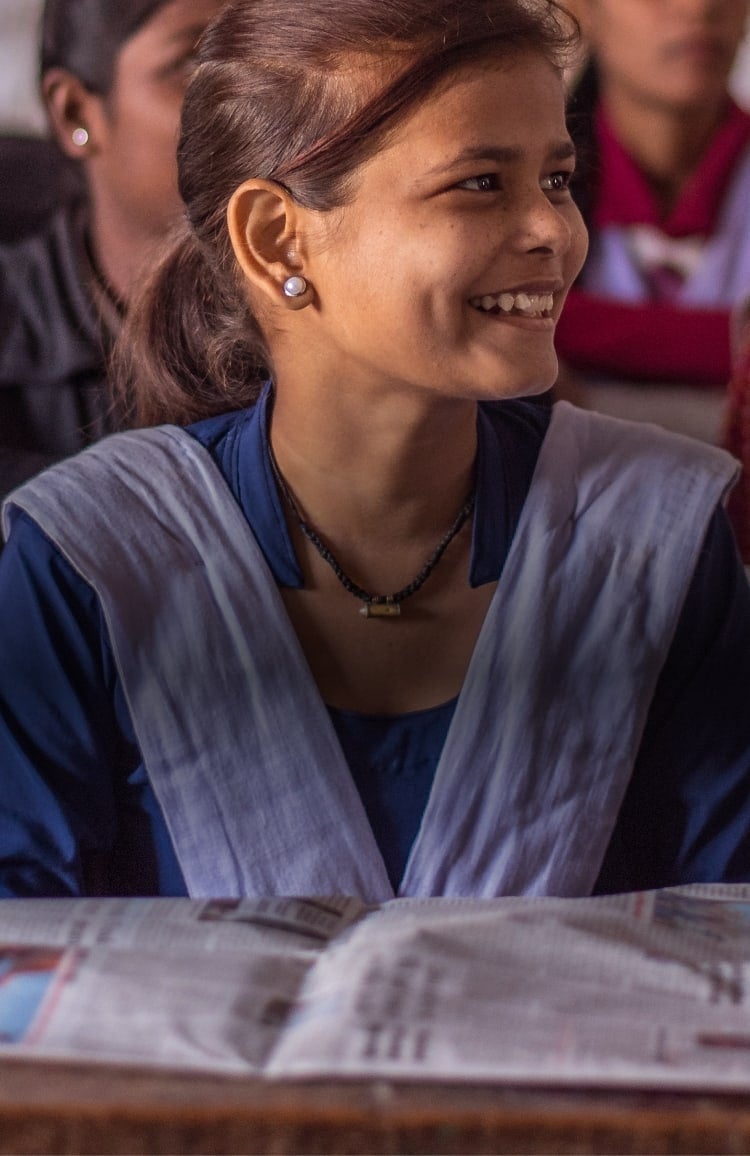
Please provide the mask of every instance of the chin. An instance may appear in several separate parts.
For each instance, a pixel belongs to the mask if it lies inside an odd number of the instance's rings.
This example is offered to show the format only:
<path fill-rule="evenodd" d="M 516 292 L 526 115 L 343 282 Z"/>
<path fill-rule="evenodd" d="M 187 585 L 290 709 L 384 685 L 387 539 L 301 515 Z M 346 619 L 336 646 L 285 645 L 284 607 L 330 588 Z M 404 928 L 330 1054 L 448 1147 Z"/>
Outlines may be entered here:
<path fill-rule="evenodd" d="M 549 392 L 552 387 L 548 382 L 536 383 L 532 386 L 521 390 L 512 396 L 520 399 L 536 397 Z"/>
<path fill-rule="evenodd" d="M 516 352 L 513 358 L 495 353 L 474 358 L 466 357 L 460 358 L 454 374 L 444 373 L 440 374 L 443 384 L 442 392 L 478 402 L 485 401 L 498 401 L 537 396 L 550 390 L 558 380 L 559 368 L 556 352 L 552 348 L 541 355 L 524 356 Z"/>
<path fill-rule="evenodd" d="M 539 365 L 537 372 L 528 370 L 522 375 L 518 375 L 515 381 L 509 376 L 506 380 L 506 384 L 499 395 L 501 399 L 506 398 L 521 398 L 535 396 L 546 392 L 554 386 L 560 373 L 556 356 L 552 362 Z M 496 377 L 494 384 L 497 391 L 498 381 Z"/>
<path fill-rule="evenodd" d="M 473 389 L 473 394 L 476 401 L 501 401 L 531 397 L 547 392 L 555 382 L 549 383 L 546 376 L 542 378 L 538 378 L 531 382 L 527 381 L 514 383 L 507 381 L 498 381 L 497 377 L 483 389 Z"/>

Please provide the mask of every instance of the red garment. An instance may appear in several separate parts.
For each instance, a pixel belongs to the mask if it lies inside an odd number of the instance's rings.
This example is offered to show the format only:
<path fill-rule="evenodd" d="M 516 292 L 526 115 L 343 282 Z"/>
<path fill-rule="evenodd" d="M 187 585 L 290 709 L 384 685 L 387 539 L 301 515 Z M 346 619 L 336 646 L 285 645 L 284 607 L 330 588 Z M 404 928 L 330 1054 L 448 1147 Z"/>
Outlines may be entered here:
<path fill-rule="evenodd" d="M 733 525 L 744 562 L 750 565 L 750 323 L 747 324 L 744 351 L 729 387 L 728 410 L 724 441 L 726 448 L 741 461 L 742 471 L 739 481 L 729 496 L 728 512 Z"/>
<path fill-rule="evenodd" d="M 599 164 L 599 179 L 593 218 L 593 228 L 611 224 L 622 225 L 646 224 L 656 226 L 669 237 L 680 237 L 697 235 L 710 236 L 716 228 L 719 210 L 738 161 L 750 139 L 750 115 L 731 101 L 726 116 L 717 130 L 708 148 L 682 190 L 677 202 L 668 213 L 664 215 L 648 179 L 618 139 L 602 107 L 598 108 L 595 122 Z"/>
<path fill-rule="evenodd" d="M 725 387 L 731 373 L 729 312 L 725 310 L 686 309 L 660 302 L 626 303 L 591 295 L 582 290 L 572 289 L 557 327 L 556 345 L 560 358 L 576 369 L 612 378 Z"/>
<path fill-rule="evenodd" d="M 589 293 L 577 286 L 571 292 L 557 328 L 557 348 L 561 359 L 576 369 L 606 377 L 724 387 L 731 373 L 729 309 L 705 309 L 655 301 L 626 302 Z M 725 120 L 671 212 L 664 216 L 646 178 L 616 137 L 601 108 L 597 112 L 596 131 L 601 176 L 596 193 L 592 230 L 605 225 L 652 225 L 671 237 L 710 236 L 716 227 L 721 204 L 739 158 L 750 141 L 750 116 L 731 102 Z"/>

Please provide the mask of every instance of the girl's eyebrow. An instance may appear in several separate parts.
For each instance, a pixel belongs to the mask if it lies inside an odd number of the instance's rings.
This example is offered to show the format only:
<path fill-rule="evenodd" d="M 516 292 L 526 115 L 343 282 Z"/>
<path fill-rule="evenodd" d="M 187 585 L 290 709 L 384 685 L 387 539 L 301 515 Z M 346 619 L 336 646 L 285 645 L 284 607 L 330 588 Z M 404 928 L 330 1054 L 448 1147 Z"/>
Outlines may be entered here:
<path fill-rule="evenodd" d="M 507 146 L 500 147 L 478 145 L 465 148 L 448 162 L 440 165 L 430 171 L 429 176 L 438 176 L 444 172 L 450 171 L 462 163 L 476 161 L 490 161 L 501 164 L 516 163 L 523 159 L 525 152 L 522 148 Z M 571 139 L 567 138 L 552 145 L 548 152 L 549 159 L 555 161 L 565 161 L 576 157 L 576 149 Z"/>

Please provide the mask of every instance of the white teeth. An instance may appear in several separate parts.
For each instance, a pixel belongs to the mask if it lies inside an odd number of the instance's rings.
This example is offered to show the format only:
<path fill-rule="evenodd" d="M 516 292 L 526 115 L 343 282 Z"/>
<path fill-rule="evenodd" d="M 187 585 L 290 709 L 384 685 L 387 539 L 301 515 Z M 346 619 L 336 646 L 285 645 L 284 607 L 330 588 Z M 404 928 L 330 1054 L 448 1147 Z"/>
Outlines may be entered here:
<path fill-rule="evenodd" d="M 514 295 L 506 292 L 496 296 L 488 295 L 471 299 L 470 303 L 473 307 L 486 311 L 491 311 L 497 307 L 504 313 L 514 311 L 530 316 L 536 316 L 551 312 L 554 302 L 553 294 L 531 294 L 523 292 Z"/>

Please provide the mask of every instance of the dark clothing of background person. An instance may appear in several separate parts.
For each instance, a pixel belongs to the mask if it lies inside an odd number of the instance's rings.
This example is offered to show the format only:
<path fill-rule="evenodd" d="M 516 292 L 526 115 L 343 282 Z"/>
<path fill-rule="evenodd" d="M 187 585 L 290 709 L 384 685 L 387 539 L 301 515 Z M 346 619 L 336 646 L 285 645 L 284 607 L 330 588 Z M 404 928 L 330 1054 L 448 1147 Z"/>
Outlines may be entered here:
<path fill-rule="evenodd" d="M 185 91 L 194 67 L 196 45 L 207 25 L 223 6 L 221 0 L 47 0 L 41 10 L 39 53 L 40 90 L 50 123 L 52 154 L 38 141 L 39 163 L 28 163 L 30 150 L 14 142 L 0 142 L 3 225 L 0 253 L 0 497 L 46 466 L 75 453 L 115 428 L 106 378 L 109 354 L 131 291 L 161 241 L 181 217 L 175 149 Z"/>
<path fill-rule="evenodd" d="M 117 307 L 98 283 L 86 246 L 86 207 L 79 202 L 63 207 L 43 230 L 16 243 L 0 247 L 0 498 L 44 467 L 74 453 L 115 428 L 105 377 L 106 356 L 118 323 Z"/>

